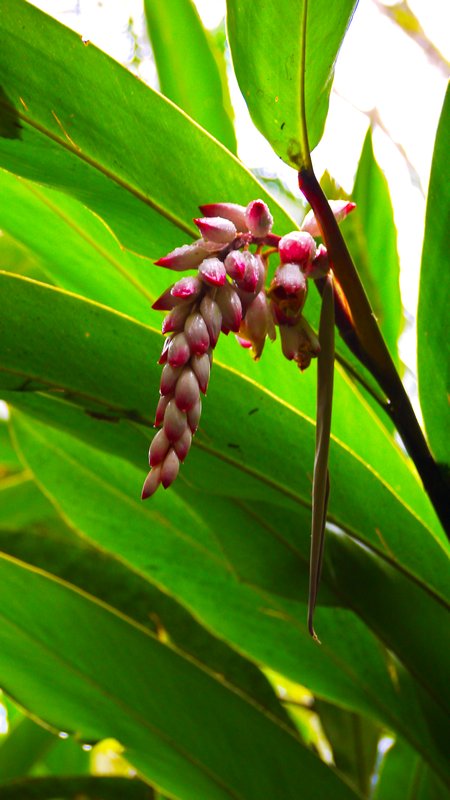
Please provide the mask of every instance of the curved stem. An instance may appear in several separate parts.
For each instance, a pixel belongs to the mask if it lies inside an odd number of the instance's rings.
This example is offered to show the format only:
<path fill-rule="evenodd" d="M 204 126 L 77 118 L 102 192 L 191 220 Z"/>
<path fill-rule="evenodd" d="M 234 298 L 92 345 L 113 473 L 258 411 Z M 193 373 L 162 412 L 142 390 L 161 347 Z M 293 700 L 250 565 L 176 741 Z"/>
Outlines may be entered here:
<path fill-rule="evenodd" d="M 347 301 L 351 316 L 354 343 L 353 352 L 374 377 L 389 401 L 386 409 L 419 473 L 420 477 L 446 533 L 450 540 L 450 512 L 449 505 L 450 489 L 448 476 L 444 470 L 434 459 L 415 415 L 409 399 L 381 333 L 356 269 L 326 198 L 312 169 L 308 166 L 298 172 L 299 187 L 311 206 L 320 226 L 334 271 Z"/>

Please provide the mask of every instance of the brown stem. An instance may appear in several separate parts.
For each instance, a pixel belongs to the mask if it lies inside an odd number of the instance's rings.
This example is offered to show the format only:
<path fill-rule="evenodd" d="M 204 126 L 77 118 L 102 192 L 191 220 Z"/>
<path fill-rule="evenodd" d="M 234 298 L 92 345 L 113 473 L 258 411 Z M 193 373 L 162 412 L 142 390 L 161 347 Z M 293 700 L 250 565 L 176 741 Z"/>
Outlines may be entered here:
<path fill-rule="evenodd" d="M 390 354 L 382 336 L 364 289 L 331 209 L 312 169 L 301 169 L 298 175 L 299 187 L 311 206 L 321 229 L 333 269 L 345 296 L 350 311 L 349 326 L 350 349 L 371 373 L 389 400 L 387 412 L 393 421 L 416 468 L 445 531 L 450 539 L 450 512 L 449 507 L 450 487 L 447 473 L 433 458 Z M 351 331 L 350 318 L 353 322 L 353 331 Z"/>

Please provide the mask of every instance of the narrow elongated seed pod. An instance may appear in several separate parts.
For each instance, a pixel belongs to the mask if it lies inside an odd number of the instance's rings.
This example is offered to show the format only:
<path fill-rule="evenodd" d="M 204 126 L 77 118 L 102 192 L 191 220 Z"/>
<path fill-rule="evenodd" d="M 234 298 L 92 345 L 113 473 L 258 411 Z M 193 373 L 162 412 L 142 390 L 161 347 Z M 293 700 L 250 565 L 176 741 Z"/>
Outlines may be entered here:
<path fill-rule="evenodd" d="M 150 446 L 149 453 L 149 465 L 153 467 L 162 462 L 164 459 L 170 447 L 170 443 L 163 429 L 161 429 L 156 434 Z"/>
<path fill-rule="evenodd" d="M 169 487 L 175 480 L 178 474 L 180 462 L 173 448 L 170 448 L 161 467 L 161 471 L 160 475 L 162 484 L 165 489 Z"/>
<path fill-rule="evenodd" d="M 175 392 L 175 401 L 179 409 L 184 412 L 189 411 L 195 404 L 199 396 L 199 385 L 196 377 L 192 369 L 185 367 L 182 372 L 177 382 Z"/>
<path fill-rule="evenodd" d="M 153 495 L 158 488 L 161 482 L 161 465 L 158 465 L 150 470 L 146 478 L 142 489 L 141 498 L 144 500 L 148 498 Z"/>
<path fill-rule="evenodd" d="M 188 453 L 191 446 L 192 440 L 192 434 L 191 430 L 188 426 L 185 431 L 181 437 L 177 441 L 173 443 L 173 447 L 180 462 L 184 461 Z"/>
<path fill-rule="evenodd" d="M 218 305 L 208 293 L 203 298 L 200 305 L 200 311 L 206 324 L 210 340 L 211 347 L 215 347 L 220 333 L 222 320 L 222 314 Z"/>
<path fill-rule="evenodd" d="M 176 404 L 175 399 L 171 399 L 168 404 L 164 416 L 163 429 L 170 442 L 173 442 L 180 438 L 184 432 L 188 424 L 186 414 L 180 411 L 180 410 Z"/>
<path fill-rule="evenodd" d="M 183 332 L 175 335 L 170 344 L 168 350 L 167 360 L 170 365 L 175 367 L 182 366 L 189 360 L 191 353 L 190 347 L 187 338 Z"/>
<path fill-rule="evenodd" d="M 207 351 L 210 345 L 210 340 L 206 324 L 202 316 L 199 312 L 195 312 L 187 318 L 184 329 L 184 333 L 189 345 L 191 354 L 201 355 Z"/>
<path fill-rule="evenodd" d="M 206 353 L 200 356 L 191 356 L 190 364 L 199 384 L 200 391 L 205 394 L 207 390 L 210 374 L 210 356 Z"/>
<path fill-rule="evenodd" d="M 166 363 L 163 368 L 161 376 L 160 385 L 160 392 L 163 396 L 174 392 L 179 377 L 180 377 L 183 367 L 174 367 L 167 363 Z"/>
<path fill-rule="evenodd" d="M 235 225 L 229 220 L 216 215 L 215 217 L 209 217 L 193 219 L 196 225 L 197 225 L 203 237 L 211 241 L 222 244 L 226 244 L 232 242 L 237 233 Z"/>

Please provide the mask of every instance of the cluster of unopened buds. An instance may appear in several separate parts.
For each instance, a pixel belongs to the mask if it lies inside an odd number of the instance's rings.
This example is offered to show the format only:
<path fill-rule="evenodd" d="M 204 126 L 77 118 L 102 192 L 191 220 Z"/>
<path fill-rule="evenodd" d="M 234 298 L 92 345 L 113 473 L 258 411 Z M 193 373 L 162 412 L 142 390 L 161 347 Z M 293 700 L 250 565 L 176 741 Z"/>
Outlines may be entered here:
<path fill-rule="evenodd" d="M 161 484 L 167 489 L 178 475 L 180 464 L 186 458 L 201 415 L 201 394 L 206 394 L 214 350 L 221 332 L 227 335 L 233 331 L 242 347 L 252 348 L 254 359 L 260 358 L 267 337 L 275 340 L 275 327 L 279 329 L 283 354 L 304 370 L 319 353 L 320 345 L 316 335 L 302 314 L 307 295 L 308 281 L 325 276 L 330 269 L 326 248 L 321 244 L 317 246 L 314 238 L 321 234 L 312 211 L 306 216 L 301 229 L 281 237 L 272 233 L 273 219 L 265 202 L 256 199 L 245 207 L 231 203 L 219 203 L 201 206 L 203 217 L 194 220 L 202 237 L 193 243 L 177 248 L 155 264 L 177 272 L 195 269 L 197 274 L 183 277 L 167 289 L 153 304 L 153 308 L 167 312 L 161 329 L 166 336 L 159 363 L 163 366 L 154 425 L 160 427 L 151 444 L 149 454 L 150 471 L 144 483 L 141 498 L 149 498 Z M 355 205 L 344 201 L 330 201 L 336 220 L 343 219 Z M 269 286 L 265 287 L 269 256 L 279 253 L 280 263 Z"/>

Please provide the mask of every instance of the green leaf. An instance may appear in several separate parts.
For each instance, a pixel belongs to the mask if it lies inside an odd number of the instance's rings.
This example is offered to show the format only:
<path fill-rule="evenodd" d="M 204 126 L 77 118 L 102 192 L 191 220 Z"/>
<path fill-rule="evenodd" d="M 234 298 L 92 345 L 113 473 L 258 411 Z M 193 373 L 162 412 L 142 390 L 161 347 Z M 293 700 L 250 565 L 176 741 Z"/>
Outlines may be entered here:
<path fill-rule="evenodd" d="M 26 775 L 30 770 L 53 746 L 58 740 L 52 732 L 38 724 L 28 717 L 23 717 L 17 723 L 7 737 L 0 744 L 0 782 L 9 781 Z M 0 797 L 3 791 L 0 783 Z"/>
<path fill-rule="evenodd" d="M 388 748 L 382 759 L 378 773 L 372 800 L 396 800 L 400 797 L 404 800 L 445 800 L 450 797 L 450 791 L 437 778 L 417 754 L 403 740 L 398 739 Z"/>
<path fill-rule="evenodd" d="M 325 702 L 319 699 L 314 702 L 314 709 L 319 715 L 322 727 L 328 741 L 332 748 L 334 761 L 337 770 L 349 779 L 352 784 L 364 797 L 370 796 L 369 792 L 377 755 L 377 747 L 381 731 L 380 727 L 368 719 Z"/>
<path fill-rule="evenodd" d="M 299 571 L 293 548 L 290 564 L 285 555 L 283 566 L 270 536 L 290 544 L 283 524 L 285 515 L 292 537 L 299 514 L 283 515 L 283 509 L 266 506 L 235 518 L 232 501 L 187 491 L 192 508 L 181 502 L 177 492 L 157 494 L 150 506 L 140 504 L 134 489 L 142 474 L 121 458 L 97 452 L 68 435 L 15 414 L 15 434 L 37 477 L 72 526 L 120 559 L 185 605 L 212 630 L 258 662 L 305 684 L 317 694 L 367 713 L 407 736 L 442 771 L 442 762 L 423 723 L 413 688 L 403 670 L 401 689 L 393 678 L 383 650 L 353 616 L 340 609 L 318 608 L 318 616 L 325 646 L 319 648 L 310 640 L 306 626 L 306 604 L 297 601 L 292 589 L 286 598 L 285 583 Z M 267 556 L 266 571 L 271 571 L 272 591 L 260 589 L 257 574 L 245 572 L 245 552 L 252 558 L 250 545 L 244 547 L 241 558 L 236 560 L 238 539 L 252 540 L 254 550 L 261 549 Z M 211 507 L 221 522 L 208 532 Z M 324 582 L 336 581 L 332 572 L 324 571 Z M 227 615 L 223 614 L 222 597 L 227 597 Z M 92 427 L 106 424 L 96 420 L 89 420 Z M 220 536 L 220 548 L 216 550 L 216 536 Z M 244 513 L 247 506 L 238 505 Z"/>
<path fill-rule="evenodd" d="M 156 3 L 151 0 L 146 0 L 144 5 L 150 37 L 162 93 L 175 103 L 233 152 L 236 152 L 236 141 L 232 122 L 225 109 L 227 90 L 223 84 L 210 39 L 202 24 L 194 4 L 189 0 L 167 0 L 163 3 Z"/>
<path fill-rule="evenodd" d="M 356 5 L 355 0 L 340 0 L 331 4 L 324 0 L 293 0 L 281 3 L 276 0 L 268 0 L 263 3 L 255 3 L 250 0 L 227 0 L 228 32 L 234 67 L 241 90 L 255 124 L 281 158 L 298 170 L 309 161 L 309 153 L 318 143 L 323 133 L 336 57 Z M 306 29 L 304 23 L 305 10 L 307 14 Z M 306 111 L 305 121 L 303 103 Z"/>
<path fill-rule="evenodd" d="M 18 472 L 21 468 L 21 464 L 16 453 L 11 440 L 6 420 L 0 417 L 0 475 Z"/>
<path fill-rule="evenodd" d="M 2 23 L 0 31 L 0 117 L 13 133 L 15 138 L 0 137 L 0 165 L 15 173 L 69 193 L 91 208 L 106 221 L 124 246 L 146 256 L 159 257 L 180 243 L 180 234 L 185 240 L 198 235 L 191 221 L 201 204 L 226 200 L 244 204 L 259 196 L 270 204 L 280 233 L 293 229 L 292 221 L 234 156 L 164 97 L 151 89 L 94 46 L 84 47 L 80 37 L 23 0 L 0 0 Z"/>
<path fill-rule="evenodd" d="M 100 777 L 96 776 L 82 777 L 55 777 L 31 778 L 17 781 L 0 789 L 2 800 L 80 800 L 81 797 L 85 800 L 156 800 L 156 795 L 153 789 L 139 780 L 117 777 Z"/>
<path fill-rule="evenodd" d="M 127 618 L 115 614 L 110 608 L 46 575 L 7 558 L 0 559 L 0 604 L 2 623 L 0 631 L 5 688 L 57 729 L 65 726 L 82 740 L 95 741 L 112 733 L 126 748 L 127 756 L 142 774 L 170 793 L 187 798 L 259 798 L 266 792 L 274 796 L 281 791 L 284 797 L 298 798 L 298 788 L 303 782 L 305 798 L 330 794 L 341 799 L 356 797 L 329 769 L 298 742 L 292 733 L 213 675 Z M 72 633 L 70 620 L 77 620 L 76 637 Z M 308 775 L 308 784 L 302 780 L 306 771 Z"/>
<path fill-rule="evenodd" d="M 374 156 L 371 132 L 370 128 L 365 139 L 357 171 L 352 198 L 357 206 L 342 229 L 345 238 L 392 356 L 398 365 L 397 341 L 401 331 L 403 317 L 399 283 L 399 260 L 397 251 L 396 230 L 391 199 L 387 182 Z"/>
<path fill-rule="evenodd" d="M 448 254 L 448 221 L 450 213 L 450 187 L 446 175 L 448 156 L 448 143 L 450 135 L 450 90 L 447 91 L 436 138 L 430 181 L 425 226 L 425 234 L 422 257 L 417 329 L 419 396 L 429 443 L 436 459 L 443 463 L 450 461 L 447 426 L 448 410 L 450 350 L 449 338 L 445 333 L 447 321 L 447 301 L 450 284 L 449 270 L 445 268 Z"/>

